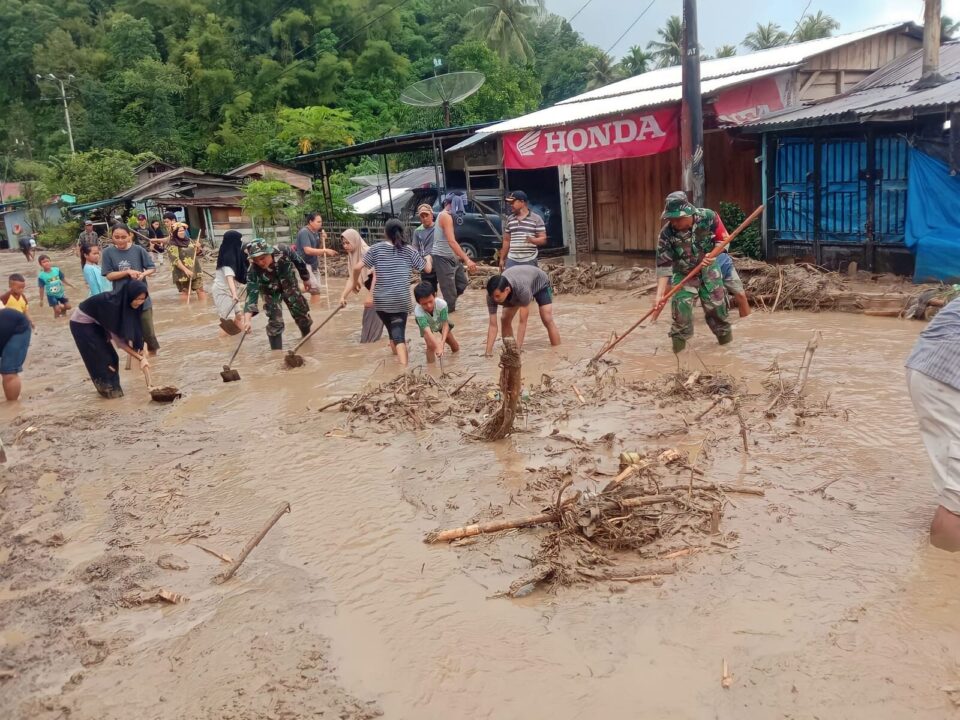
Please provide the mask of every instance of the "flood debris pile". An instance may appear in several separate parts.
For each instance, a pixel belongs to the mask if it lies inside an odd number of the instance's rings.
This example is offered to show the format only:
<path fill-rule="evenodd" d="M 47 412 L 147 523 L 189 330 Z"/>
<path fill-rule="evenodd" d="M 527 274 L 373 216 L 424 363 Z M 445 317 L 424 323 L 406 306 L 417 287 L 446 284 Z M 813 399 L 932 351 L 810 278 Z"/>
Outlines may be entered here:
<path fill-rule="evenodd" d="M 802 309 L 814 311 L 838 309 L 849 289 L 843 277 L 835 272 L 831 272 L 810 264 L 799 264 L 771 265 L 755 261 L 738 261 L 736 267 L 743 280 L 746 291 L 753 304 L 772 311 L 780 309 Z"/>
<path fill-rule="evenodd" d="M 685 454 L 672 448 L 655 454 L 630 453 L 621 458 L 633 460 L 617 476 L 593 490 L 583 489 L 571 492 L 573 481 L 568 478 L 556 492 L 556 499 L 539 513 L 511 519 L 499 519 L 431 533 L 424 538 L 426 543 L 452 542 L 469 545 L 476 536 L 523 528 L 548 527 L 532 560 L 533 568 L 514 582 L 501 594 L 517 597 L 525 594 L 541 584 L 549 588 L 599 581 L 638 582 L 642 580 L 659 581 L 661 576 L 675 572 L 674 559 L 695 553 L 713 543 L 722 545 L 735 539 L 733 535 L 720 537 L 720 523 L 728 493 L 765 494 L 760 487 L 720 485 L 695 480 L 696 473 L 686 461 Z M 533 486 L 543 487 L 542 479 Z"/>
<path fill-rule="evenodd" d="M 612 285 L 622 288 L 630 288 L 652 281 L 655 272 L 650 268 L 614 266 L 594 263 L 570 265 L 545 263 L 540 266 L 548 275 L 555 295 L 569 294 L 574 295 L 586 294 L 597 291 L 607 284 L 603 281 L 609 279 Z M 471 274 L 469 287 L 478 290 L 485 289 L 488 278 L 500 272 L 496 266 L 480 265 L 475 273 Z"/>

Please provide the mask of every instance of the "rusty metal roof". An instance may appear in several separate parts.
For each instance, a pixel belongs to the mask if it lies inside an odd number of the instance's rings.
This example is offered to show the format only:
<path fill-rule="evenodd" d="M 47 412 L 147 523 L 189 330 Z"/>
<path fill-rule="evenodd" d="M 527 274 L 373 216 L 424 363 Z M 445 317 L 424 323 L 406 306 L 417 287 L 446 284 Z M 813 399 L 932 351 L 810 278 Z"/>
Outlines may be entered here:
<path fill-rule="evenodd" d="M 940 55 L 940 74 L 948 81 L 930 89 L 910 90 L 921 76 L 922 50 L 918 50 L 892 62 L 840 96 L 772 114 L 743 126 L 743 132 L 758 132 L 790 128 L 862 122 L 877 119 L 900 119 L 960 105 L 960 41 L 942 45 Z"/>

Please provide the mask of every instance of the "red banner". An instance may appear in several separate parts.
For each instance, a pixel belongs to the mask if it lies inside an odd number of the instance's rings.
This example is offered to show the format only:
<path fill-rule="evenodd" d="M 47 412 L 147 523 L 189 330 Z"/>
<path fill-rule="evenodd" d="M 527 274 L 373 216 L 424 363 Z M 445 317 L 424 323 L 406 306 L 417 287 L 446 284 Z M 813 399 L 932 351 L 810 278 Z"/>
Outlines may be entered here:
<path fill-rule="evenodd" d="M 720 123 L 726 125 L 740 125 L 773 112 L 784 108 L 783 93 L 777 78 L 765 77 L 746 84 L 739 85 L 721 92 L 714 101 L 714 107 Z"/>
<path fill-rule="evenodd" d="M 621 158 L 637 157 L 655 154 L 676 148 L 679 144 L 679 105 L 654 111 L 632 113 L 616 119 L 607 117 L 563 127 L 543 128 L 530 131 L 506 134 L 503 138 L 504 166 L 509 169 L 531 169 L 570 164 L 589 164 Z"/>

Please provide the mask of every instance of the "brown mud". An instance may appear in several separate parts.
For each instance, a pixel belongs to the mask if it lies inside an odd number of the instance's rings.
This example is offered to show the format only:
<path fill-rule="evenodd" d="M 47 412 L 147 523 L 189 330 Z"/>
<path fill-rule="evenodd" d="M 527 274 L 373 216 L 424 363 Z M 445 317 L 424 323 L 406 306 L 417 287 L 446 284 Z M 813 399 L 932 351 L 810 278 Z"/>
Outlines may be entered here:
<path fill-rule="evenodd" d="M 394 386 L 399 370 L 385 345 L 359 346 L 360 308 L 352 303 L 300 351 L 306 366 L 292 371 L 267 346 L 261 318 L 235 363 L 243 380 L 225 385 L 218 374 L 235 343 L 218 335 L 212 304 L 180 304 L 164 267 L 154 289 L 161 352 L 153 371 L 184 394 L 171 405 L 152 404 L 136 368 L 123 374 L 125 399 L 101 401 L 86 377 L 65 323 L 32 300 L 38 326 L 26 367 L 22 402 L 0 405 L 0 428 L 9 460 L 0 470 L 0 716 L 15 718 L 338 718 L 557 717 L 742 717 L 951 718 L 960 680 L 960 615 L 957 611 L 958 559 L 928 548 L 925 537 L 934 506 L 927 461 L 904 388 L 902 363 L 923 324 L 837 313 L 759 312 L 735 324 L 735 343 L 719 348 L 701 321 L 679 367 L 669 350 L 666 320 L 627 339 L 591 374 L 586 363 L 613 330 L 623 331 L 650 302 L 613 289 L 559 300 L 555 310 L 564 345 L 552 349 L 534 313 L 523 355 L 523 411 L 510 438 L 494 442 L 474 441 L 465 410 L 480 424 L 496 404 L 497 359 L 480 356 L 487 321 L 481 294 L 468 291 L 455 318 L 463 352 L 443 359 L 447 378 L 425 364 L 422 342 L 409 330 L 415 379 L 403 394 Z M 709 491 L 723 506 L 716 529 L 712 511 L 674 534 L 675 515 L 655 543 L 603 551 L 602 576 L 575 583 L 540 583 L 516 599 L 498 597 L 528 575 L 560 527 L 512 530 L 451 545 L 424 545 L 426 533 L 478 521 L 536 513 L 556 503 L 558 489 L 601 489 L 618 474 L 621 452 L 646 457 L 659 488 L 693 484 L 762 487 L 763 496 Z M 292 505 L 227 584 L 210 581 L 283 501 Z M 800 401 L 795 394 L 805 347 L 815 330 L 822 333 Z M 423 422 L 403 424 L 385 403 L 390 396 L 399 414 L 414 405 Z M 368 412 L 324 405 L 357 397 L 368 399 Z M 36 271 L 13 254 L 2 256 L 7 271 Z M 56 258 L 71 280 L 80 276 L 76 258 Z M 312 298 L 315 320 L 329 312 L 323 295 Z M 461 404 L 446 395 L 467 380 Z M 288 321 L 288 347 L 298 335 Z"/>

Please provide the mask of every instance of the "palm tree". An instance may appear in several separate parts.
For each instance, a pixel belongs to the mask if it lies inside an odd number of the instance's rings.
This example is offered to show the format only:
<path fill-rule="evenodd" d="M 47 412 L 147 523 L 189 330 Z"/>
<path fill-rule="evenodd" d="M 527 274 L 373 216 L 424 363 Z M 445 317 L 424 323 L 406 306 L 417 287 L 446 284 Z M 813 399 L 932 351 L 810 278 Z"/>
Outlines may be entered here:
<path fill-rule="evenodd" d="M 800 21 L 790 40 L 792 42 L 803 42 L 832 36 L 832 32 L 840 27 L 840 23 L 832 17 L 823 13 L 823 11 L 818 11 L 816 15 L 807 14 Z"/>
<path fill-rule="evenodd" d="M 620 65 L 626 77 L 631 77 L 645 73 L 649 70 L 653 60 L 655 59 L 653 54 L 647 52 L 637 45 L 631 47 L 627 53 L 622 59 Z"/>
<path fill-rule="evenodd" d="M 788 34 L 784 31 L 775 23 L 770 22 L 765 25 L 757 24 L 755 30 L 747 34 L 742 43 L 747 48 L 753 50 L 761 50 L 779 46 L 786 44 L 790 39 Z"/>
<path fill-rule="evenodd" d="M 735 45 L 724 44 L 720 46 L 716 49 L 714 57 L 719 58 L 723 58 L 732 57 L 737 54 L 737 50 Z"/>
<path fill-rule="evenodd" d="M 590 90 L 605 86 L 622 79 L 620 67 L 614 63 L 611 57 L 606 53 L 601 53 L 591 61 L 588 66 L 588 78 L 587 89 Z"/>
<path fill-rule="evenodd" d="M 952 39 L 960 28 L 960 21 L 954 21 L 950 16 L 941 16 L 941 40 L 945 40 Z"/>
<path fill-rule="evenodd" d="M 669 18 L 663 28 L 656 31 L 661 40 L 650 41 L 647 46 L 661 68 L 680 64 L 682 56 L 683 38 L 683 25 L 680 17 L 675 15 Z"/>
<path fill-rule="evenodd" d="M 533 59 L 533 51 L 526 37 L 526 32 L 531 28 L 532 24 L 544 11 L 544 0 L 488 0 L 475 7 L 465 14 L 464 18 L 472 27 L 471 34 L 481 38 L 504 60 L 512 58 L 529 61 Z"/>

